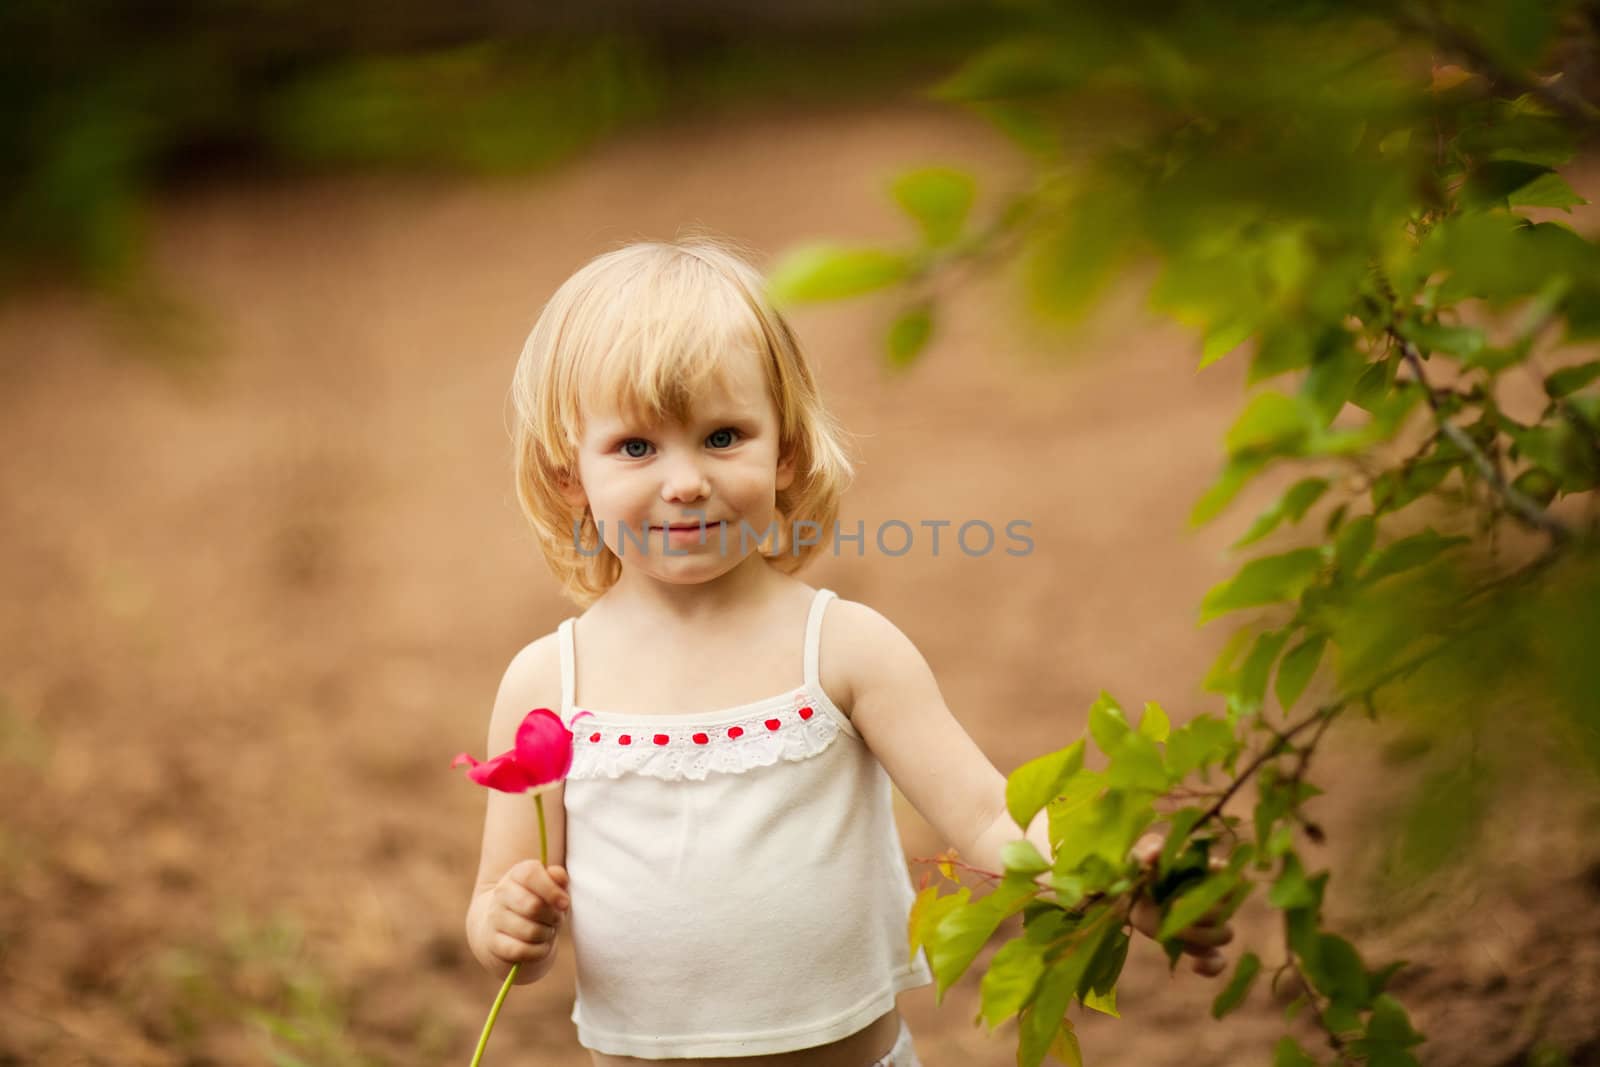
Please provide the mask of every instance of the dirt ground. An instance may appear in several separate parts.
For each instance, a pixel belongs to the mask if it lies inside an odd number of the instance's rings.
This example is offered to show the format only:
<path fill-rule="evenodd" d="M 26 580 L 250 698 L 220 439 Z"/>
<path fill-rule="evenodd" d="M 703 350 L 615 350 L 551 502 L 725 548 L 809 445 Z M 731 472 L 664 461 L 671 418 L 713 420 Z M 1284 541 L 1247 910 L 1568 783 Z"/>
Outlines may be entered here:
<path fill-rule="evenodd" d="M 967 161 L 996 188 L 1014 168 L 994 134 L 948 113 L 898 103 L 881 109 L 680 125 L 627 136 L 553 173 L 511 180 L 369 179 L 204 187 L 170 197 L 151 218 L 154 275 L 176 308 L 42 292 L 0 307 L 0 540 L 6 587 L 0 622 L 0 1065 L 423 1064 L 466 1062 L 497 986 L 467 954 L 461 927 L 476 860 L 484 797 L 446 765 L 457 750 L 482 751 L 487 712 L 507 660 L 572 612 L 537 558 L 512 499 L 505 412 L 510 369 L 541 302 L 571 269 L 617 242 L 703 224 L 773 254 L 805 237 L 893 238 L 905 231 L 883 187 L 893 172 L 927 162 Z M 823 558 L 805 577 L 896 619 L 930 660 L 957 715 L 1002 771 L 1075 738 L 1101 688 L 1132 705 L 1158 699 L 1177 719 L 1215 706 L 1197 685 L 1230 626 L 1195 626 L 1199 598 L 1237 562 L 1225 549 L 1281 481 L 1258 485 L 1217 525 L 1191 533 L 1186 512 L 1220 465 L 1220 438 L 1241 400 L 1241 359 L 1195 374 L 1195 342 L 1121 300 L 1073 340 L 1020 324 L 1007 285 L 989 281 L 955 295 L 926 361 L 907 376 L 888 374 L 875 353 L 893 308 L 881 300 L 804 310 L 795 316 L 834 409 L 857 437 L 860 472 L 842 519 L 1032 521 L 1032 555 L 971 557 L 920 540 L 908 555 Z M 1600 1062 L 1600 846 L 1579 829 L 1600 812 L 1577 802 L 1509 804 L 1491 830 L 1492 868 L 1398 898 L 1378 898 L 1348 878 L 1329 891 L 1332 921 L 1376 959 L 1412 959 L 1396 987 L 1431 1040 L 1429 1064 L 1557 1063 L 1539 1043 L 1567 1049 L 1571 1064 Z M 1123 1018 L 1083 1021 L 1085 1061 L 1098 1067 L 1266 1063 L 1284 1022 L 1260 990 L 1240 1016 L 1216 1024 L 1204 1010 L 1220 984 L 1166 971 L 1159 951 L 1136 945 L 1121 995 Z M 1330 858 L 1374 855 L 1389 794 L 1373 725 L 1350 723 L 1319 762 Z M 513 991 L 490 1048 L 489 1064 L 584 1064 L 572 1028 L 570 957 L 548 982 Z M 931 988 L 901 998 L 929 1067 L 1012 1062 L 1015 1028 L 976 1029 L 977 981 L 965 980 L 937 1007 Z M 1236 946 L 1279 959 L 1271 925 L 1247 906 Z M 901 803 L 908 854 L 931 857 L 943 844 Z"/>

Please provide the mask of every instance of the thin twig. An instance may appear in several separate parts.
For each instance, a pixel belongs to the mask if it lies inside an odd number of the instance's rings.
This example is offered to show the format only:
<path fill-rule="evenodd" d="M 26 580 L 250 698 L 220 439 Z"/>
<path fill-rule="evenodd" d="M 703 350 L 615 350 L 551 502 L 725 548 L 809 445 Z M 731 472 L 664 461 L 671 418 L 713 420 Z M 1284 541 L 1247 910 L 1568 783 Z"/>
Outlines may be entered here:
<path fill-rule="evenodd" d="M 1555 541 L 1563 543 L 1571 539 L 1571 532 L 1564 523 L 1553 517 L 1527 496 L 1507 483 L 1499 472 L 1468 434 L 1441 413 L 1438 399 L 1428 382 L 1417 347 L 1391 329 L 1390 334 L 1401 347 L 1405 359 L 1415 375 L 1442 432 L 1471 459 L 1480 474 L 1515 514 L 1527 524 L 1545 532 Z"/>

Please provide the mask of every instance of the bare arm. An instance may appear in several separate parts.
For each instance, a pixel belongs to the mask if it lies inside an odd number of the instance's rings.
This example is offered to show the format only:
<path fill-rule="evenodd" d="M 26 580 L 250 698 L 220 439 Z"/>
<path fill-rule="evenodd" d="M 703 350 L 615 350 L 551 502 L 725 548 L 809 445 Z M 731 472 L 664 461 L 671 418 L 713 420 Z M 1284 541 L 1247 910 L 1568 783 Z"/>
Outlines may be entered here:
<path fill-rule="evenodd" d="M 1024 836 L 1005 810 L 1005 779 L 951 713 L 924 657 L 901 631 L 879 613 L 859 603 L 838 600 L 825 617 L 831 630 L 828 650 L 843 656 L 850 717 L 870 748 L 910 803 L 966 861 L 986 870 L 1000 871 L 1002 846 Z M 1050 856 L 1043 816 L 1036 818 L 1027 835 L 1046 857 Z"/>
<path fill-rule="evenodd" d="M 925 660 L 909 639 L 884 617 L 861 604 L 840 601 L 825 618 L 832 618 L 836 608 L 842 634 L 829 647 L 844 658 L 852 721 L 902 793 L 933 827 L 973 866 L 995 872 L 1003 871 L 1003 846 L 1024 836 L 1011 818 L 1005 804 L 1006 781 L 952 715 Z M 1213 976 L 1226 966 L 1218 947 L 1232 939 L 1231 928 L 1207 918 L 1179 934 L 1197 972 Z M 1131 916 L 1135 928 L 1153 938 L 1159 925 L 1159 908 L 1142 897 Z M 1051 857 L 1045 813 L 1038 813 L 1025 834 L 1047 861 Z M 1150 841 L 1140 841 L 1140 862 L 1153 862 Z M 1047 875 L 1037 880 L 1048 885 Z"/>
<path fill-rule="evenodd" d="M 466 919 L 467 940 L 475 958 L 497 978 L 503 978 L 514 962 L 521 964 L 516 984 L 527 984 L 544 977 L 554 962 L 556 946 L 555 931 L 565 913 L 566 895 L 564 789 L 560 786 L 543 794 L 548 844 L 549 868 L 539 863 L 540 840 L 536 807 L 530 796 L 486 790 L 488 798 L 478 872 Z M 553 633 L 525 647 L 510 663 L 500 685 L 489 724 L 486 759 L 512 748 L 519 723 L 535 707 L 560 708 L 560 672 L 557 639 Z"/>

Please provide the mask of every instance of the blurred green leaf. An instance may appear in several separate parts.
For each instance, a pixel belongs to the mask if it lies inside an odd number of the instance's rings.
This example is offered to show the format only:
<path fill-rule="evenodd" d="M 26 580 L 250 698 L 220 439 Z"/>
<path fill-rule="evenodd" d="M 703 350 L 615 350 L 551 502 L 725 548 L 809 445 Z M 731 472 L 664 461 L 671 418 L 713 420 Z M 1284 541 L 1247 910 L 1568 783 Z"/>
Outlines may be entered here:
<path fill-rule="evenodd" d="M 1407 570 L 1427 564 L 1449 549 L 1471 542 L 1469 537 L 1443 537 L 1430 528 L 1422 532 L 1389 545 L 1378 553 L 1362 575 L 1362 581 L 1370 583 Z"/>
<path fill-rule="evenodd" d="M 1277 674 L 1275 685 L 1275 691 L 1281 708 L 1286 714 L 1300 697 L 1314 673 L 1328 641 L 1324 634 L 1314 634 L 1289 651 L 1284 657 Z"/>
<path fill-rule="evenodd" d="M 1194 924 L 1239 887 L 1240 879 L 1223 871 L 1209 875 L 1202 881 L 1176 898 L 1164 915 L 1158 931 L 1158 939 L 1163 940 L 1171 939 Z"/>
<path fill-rule="evenodd" d="M 1037 847 L 1030 841 L 1022 839 L 1006 842 L 1001 851 L 1003 864 L 1007 873 L 1030 876 L 1042 873 L 1051 869 L 1051 864 L 1038 851 Z"/>
<path fill-rule="evenodd" d="M 1170 721 L 1160 703 L 1146 702 L 1144 712 L 1139 725 L 1139 733 L 1153 741 L 1159 743 L 1167 741 L 1170 730 Z"/>
<path fill-rule="evenodd" d="M 908 172 L 898 177 L 890 188 L 895 200 L 918 224 L 927 243 L 933 248 L 942 248 L 954 242 L 960 237 L 975 194 L 976 183 L 971 173 L 948 167 L 931 167 Z"/>
<path fill-rule="evenodd" d="M 1117 750 L 1123 738 L 1130 730 L 1125 714 L 1119 704 L 1103 690 L 1088 712 L 1088 725 L 1092 738 L 1101 751 L 1109 755 Z"/>
<path fill-rule="evenodd" d="M 1235 577 L 1216 586 L 1206 594 L 1201 607 L 1201 621 L 1205 622 L 1227 612 L 1294 599 L 1316 578 L 1323 565 L 1322 553 L 1317 549 L 1304 548 L 1277 555 L 1259 558 L 1246 563 Z"/>
<path fill-rule="evenodd" d="M 1274 1049 L 1273 1067 L 1319 1067 L 1318 1062 L 1308 1054 L 1304 1050 L 1293 1038 L 1286 1036 L 1279 1040 Z"/>
<path fill-rule="evenodd" d="M 1567 396 L 1600 377 L 1600 361 L 1590 361 L 1553 372 L 1544 380 L 1544 388 L 1548 396 L 1557 399 Z"/>
<path fill-rule="evenodd" d="M 1247 531 L 1232 547 L 1241 548 L 1261 539 L 1271 532 L 1284 520 L 1298 522 L 1330 486 L 1326 479 L 1318 477 L 1303 478 L 1288 489 L 1281 498 L 1261 514 Z"/>
<path fill-rule="evenodd" d="M 1570 207 L 1586 205 L 1588 201 L 1576 194 L 1564 179 L 1554 173 L 1547 173 L 1509 194 L 1508 201 L 1511 206 L 1542 207 L 1557 208 L 1570 211 Z"/>
<path fill-rule="evenodd" d="M 817 243 L 797 248 L 787 254 L 774 268 L 769 279 L 769 288 L 775 300 L 782 303 L 835 300 L 858 295 L 890 286 L 906 279 L 911 271 L 905 255 L 880 249 Z"/>
<path fill-rule="evenodd" d="M 920 304 L 900 314 L 891 325 L 887 340 L 889 362 L 892 366 L 901 367 L 909 366 L 923 350 L 931 337 L 933 329 L 932 307 L 926 304 Z"/>
<path fill-rule="evenodd" d="M 1271 391 L 1256 394 L 1225 437 L 1225 441 L 1230 457 L 1253 451 L 1291 455 L 1311 431 L 1314 415 L 1306 405 L 1295 398 Z"/>
<path fill-rule="evenodd" d="M 1261 961 L 1254 952 L 1246 952 L 1240 957 L 1229 983 L 1214 999 L 1211 1012 L 1213 1018 L 1220 1019 L 1234 1010 L 1244 1001 L 1261 969 Z"/>

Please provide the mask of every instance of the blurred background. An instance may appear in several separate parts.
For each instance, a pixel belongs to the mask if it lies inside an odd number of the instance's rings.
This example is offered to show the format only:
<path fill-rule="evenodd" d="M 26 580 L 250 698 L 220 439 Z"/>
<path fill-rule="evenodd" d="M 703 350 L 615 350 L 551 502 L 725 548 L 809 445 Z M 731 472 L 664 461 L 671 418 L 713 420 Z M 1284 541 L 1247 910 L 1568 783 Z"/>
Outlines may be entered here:
<path fill-rule="evenodd" d="M 316 5 L 287 0 L 138 5 L 12 1 L 0 15 L 0 508 L 0 809 L 0 1065 L 430 1064 L 468 1059 L 497 984 L 469 956 L 463 934 L 485 799 L 447 766 L 455 751 L 480 752 L 497 681 L 513 653 L 570 615 L 517 513 L 510 476 L 506 389 L 518 351 L 546 296 L 583 261 L 622 242 L 709 227 L 768 257 L 818 236 L 889 242 L 907 232 L 886 188 L 905 168 L 952 163 L 976 173 L 982 210 L 1028 174 L 1014 140 L 927 90 L 1012 22 L 1015 4 L 685 3 Z M 956 714 L 1002 771 L 1076 738 L 1097 692 L 1162 703 L 1177 719 L 1215 704 L 1199 685 L 1227 630 L 1195 626 L 1200 597 L 1235 567 L 1235 527 L 1188 528 L 1194 498 L 1215 476 L 1246 373 L 1228 361 L 1195 375 L 1196 339 L 1115 288 L 1069 334 L 1032 321 L 1009 278 L 980 274 L 946 296 L 936 337 L 910 372 L 889 367 L 880 350 L 894 310 L 877 301 L 799 308 L 792 316 L 861 461 L 841 521 L 1031 521 L 1032 554 L 971 557 L 921 541 L 899 559 L 847 548 L 802 575 L 894 618 L 927 655 Z M 1405 910 L 1356 877 L 1329 888 L 1330 922 L 1364 946 L 1417 962 L 1396 989 L 1430 1037 L 1425 1063 L 1600 1063 L 1600 851 L 1583 831 L 1600 809 L 1579 790 L 1512 803 L 1482 831 L 1496 863 L 1418 891 Z M 1085 1060 L 1102 1065 L 1265 1063 L 1284 1020 L 1267 997 L 1223 1024 L 1206 1016 L 1215 989 L 1139 944 L 1125 978 L 1122 1019 L 1083 1022 Z M 1374 869 L 1389 787 L 1402 768 L 1379 724 L 1347 721 L 1322 755 L 1327 862 Z M 512 991 L 488 1062 L 576 1064 L 569 954 L 548 982 Z M 1014 1023 L 991 1035 L 976 1027 L 977 971 L 936 1006 L 931 988 L 901 998 L 929 1067 L 1014 1062 Z M 930 857 L 944 845 L 900 802 L 908 855 Z M 1240 944 L 1268 952 L 1274 929 L 1247 907 Z M 1600 194 L 1592 155 L 1565 172 L 1579 193 Z M 1250 515 L 1286 483 L 1268 481 L 1240 495 Z M 1085 135 L 1121 120 L 1110 112 L 1075 116 Z M 1570 224 L 1592 236 L 1600 223 L 1585 205 Z"/>

